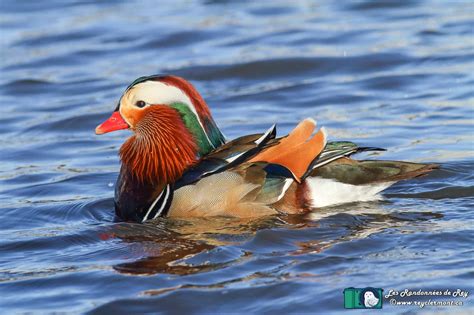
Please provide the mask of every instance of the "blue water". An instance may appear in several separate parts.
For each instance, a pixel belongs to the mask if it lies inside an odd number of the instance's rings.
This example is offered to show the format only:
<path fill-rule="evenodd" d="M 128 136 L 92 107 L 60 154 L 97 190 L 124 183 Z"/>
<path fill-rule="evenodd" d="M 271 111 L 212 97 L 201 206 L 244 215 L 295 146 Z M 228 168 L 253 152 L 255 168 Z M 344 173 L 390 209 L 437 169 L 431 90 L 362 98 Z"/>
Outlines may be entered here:
<path fill-rule="evenodd" d="M 370 286 L 398 290 L 462 289 L 473 293 L 474 113 L 474 5 L 472 1 L 254 1 L 235 2 L 219 1 L 0 1 L 0 313 L 135 313 L 154 312 L 177 313 L 343 313 L 343 288 Z M 116 222 L 113 207 L 113 192 L 119 166 L 117 151 L 129 133 L 124 131 L 97 137 L 93 128 L 109 116 L 125 87 L 137 77 L 155 73 L 170 73 L 185 77 L 197 87 L 209 104 L 217 122 L 228 138 L 263 131 L 276 121 L 282 136 L 303 118 L 312 117 L 327 128 L 331 140 L 351 140 L 363 145 L 385 147 L 388 151 L 367 157 L 439 163 L 442 168 L 423 178 L 399 183 L 386 191 L 384 201 L 317 209 L 305 216 L 285 216 L 254 221 L 215 219 L 183 221 L 164 219 L 145 225 Z M 384 313 L 474 313 L 473 297 L 453 299 L 465 303 L 461 306 L 442 307 L 390 306 L 388 298 L 384 302 Z"/>

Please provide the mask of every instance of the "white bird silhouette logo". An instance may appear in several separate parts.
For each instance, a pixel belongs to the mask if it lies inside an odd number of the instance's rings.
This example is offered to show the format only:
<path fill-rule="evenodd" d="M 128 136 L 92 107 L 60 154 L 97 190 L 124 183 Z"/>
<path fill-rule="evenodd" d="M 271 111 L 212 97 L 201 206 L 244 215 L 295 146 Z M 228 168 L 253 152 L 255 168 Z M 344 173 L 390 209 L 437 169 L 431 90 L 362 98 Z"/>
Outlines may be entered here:
<path fill-rule="evenodd" d="M 372 308 L 378 304 L 379 300 L 374 294 L 373 292 L 369 291 L 368 291 L 364 293 L 364 304 L 366 308 Z"/>

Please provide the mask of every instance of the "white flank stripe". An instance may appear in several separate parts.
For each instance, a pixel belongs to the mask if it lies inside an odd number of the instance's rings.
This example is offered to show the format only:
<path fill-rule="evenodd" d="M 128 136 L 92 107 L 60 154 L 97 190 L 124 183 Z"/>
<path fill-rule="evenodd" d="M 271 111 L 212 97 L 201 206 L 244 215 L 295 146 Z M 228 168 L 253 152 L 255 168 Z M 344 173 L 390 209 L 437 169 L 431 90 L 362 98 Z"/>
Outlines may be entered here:
<path fill-rule="evenodd" d="M 146 222 L 144 221 L 148 220 L 148 217 L 150 213 L 158 201 L 161 197 L 163 193 L 166 189 L 169 186 L 165 186 L 165 188 L 155 200 L 149 208 L 147 212 L 142 221 L 142 222 Z"/>
<path fill-rule="evenodd" d="M 328 151 L 322 152 L 320 156 L 322 157 L 332 153 L 336 151 L 337 150 L 332 150 Z"/>
<path fill-rule="evenodd" d="M 347 152 L 347 153 L 335 156 L 332 158 L 322 162 L 316 164 L 312 167 L 312 171 L 313 170 L 317 168 L 325 165 L 333 161 L 345 156 L 349 155 L 354 152 L 352 150 L 351 152 Z"/>
<path fill-rule="evenodd" d="M 292 184 L 294 180 L 290 178 L 286 178 L 288 179 L 285 179 L 285 183 L 280 194 L 277 199 L 277 201 L 281 200 L 290 186 Z"/>
<path fill-rule="evenodd" d="M 245 151 L 241 153 L 236 155 L 233 157 L 225 159 L 228 163 L 231 163 L 237 159 L 244 154 L 248 152 L 246 151 Z"/>
<path fill-rule="evenodd" d="M 393 184 L 395 182 L 387 182 L 374 184 L 360 185 L 352 185 L 339 182 L 331 179 L 327 179 L 319 177 L 310 177 L 306 179 L 309 189 L 312 207 L 320 208 L 340 204 L 361 201 L 371 201 L 380 199 L 379 193 Z"/>
<path fill-rule="evenodd" d="M 169 185 L 167 185 L 165 189 L 166 189 L 166 194 L 160 208 L 157 212 L 153 219 L 157 218 L 162 212 L 166 205 L 170 192 L 171 188 L 170 190 Z"/>
<path fill-rule="evenodd" d="M 260 138 L 255 141 L 255 144 L 259 145 L 266 137 L 268 137 L 269 134 L 276 128 L 276 124 L 275 124 L 271 126 Z"/>

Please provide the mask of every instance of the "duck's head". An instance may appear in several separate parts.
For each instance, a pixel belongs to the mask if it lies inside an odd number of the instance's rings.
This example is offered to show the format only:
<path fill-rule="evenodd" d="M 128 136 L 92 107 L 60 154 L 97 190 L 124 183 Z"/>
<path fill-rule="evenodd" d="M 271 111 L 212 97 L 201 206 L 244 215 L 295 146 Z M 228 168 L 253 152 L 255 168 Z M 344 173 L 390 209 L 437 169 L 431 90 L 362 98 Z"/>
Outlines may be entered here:
<path fill-rule="evenodd" d="M 115 110 L 110 117 L 96 128 L 96 134 L 102 134 L 118 130 L 129 129 L 135 133 L 121 146 L 120 155 L 122 162 L 132 174 L 142 181 L 153 182 L 157 181 L 169 183 L 179 178 L 184 170 L 196 161 L 198 157 L 204 155 L 224 143 L 224 137 L 217 127 L 205 102 L 201 96 L 191 84 L 182 78 L 168 75 L 154 75 L 139 78 L 129 85 L 121 97 Z"/>

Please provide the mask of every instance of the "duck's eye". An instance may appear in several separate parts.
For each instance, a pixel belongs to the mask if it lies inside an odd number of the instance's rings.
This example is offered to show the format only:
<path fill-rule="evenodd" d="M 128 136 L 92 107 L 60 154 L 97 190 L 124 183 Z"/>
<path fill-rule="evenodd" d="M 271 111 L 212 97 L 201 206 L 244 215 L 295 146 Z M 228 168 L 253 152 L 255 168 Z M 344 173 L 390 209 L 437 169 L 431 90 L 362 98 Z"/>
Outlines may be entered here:
<path fill-rule="evenodd" d="M 137 101 L 135 104 L 135 106 L 140 107 L 138 108 L 142 108 L 146 106 L 146 103 L 144 101 L 140 100 L 141 101 Z"/>

